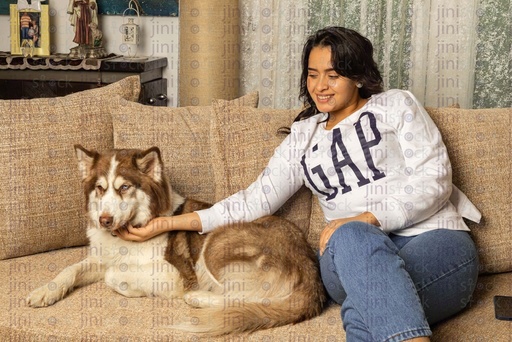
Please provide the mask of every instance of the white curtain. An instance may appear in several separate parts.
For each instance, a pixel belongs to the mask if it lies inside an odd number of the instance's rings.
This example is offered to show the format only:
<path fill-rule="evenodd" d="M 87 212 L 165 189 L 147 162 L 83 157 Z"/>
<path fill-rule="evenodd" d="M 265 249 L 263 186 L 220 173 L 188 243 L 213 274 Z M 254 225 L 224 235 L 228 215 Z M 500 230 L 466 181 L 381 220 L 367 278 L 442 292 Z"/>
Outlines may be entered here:
<path fill-rule="evenodd" d="M 440 107 L 458 104 L 463 108 L 512 107 L 512 0 L 391 0 L 387 1 L 377 0 L 350 1 L 346 0 L 240 0 L 241 24 L 241 94 L 258 89 L 260 93 L 260 107 L 296 108 L 301 106 L 298 96 L 301 67 L 300 62 L 302 46 L 307 36 L 318 29 L 330 25 L 344 26 L 357 30 L 372 41 L 375 49 L 374 56 L 383 75 L 385 89 L 398 88 L 411 90 L 426 106 Z"/>
<path fill-rule="evenodd" d="M 308 28 L 308 14 L 309 10 L 307 1 L 301 0 L 284 0 L 278 1 L 266 0 L 256 1 L 252 0 L 246 1 L 241 0 L 240 4 L 241 14 L 241 63 L 240 67 L 241 79 L 241 93 L 245 94 L 252 90 L 260 90 L 260 107 L 289 108 L 301 107 L 297 96 L 301 70 L 300 64 L 302 48 L 305 39 L 309 33 Z"/>

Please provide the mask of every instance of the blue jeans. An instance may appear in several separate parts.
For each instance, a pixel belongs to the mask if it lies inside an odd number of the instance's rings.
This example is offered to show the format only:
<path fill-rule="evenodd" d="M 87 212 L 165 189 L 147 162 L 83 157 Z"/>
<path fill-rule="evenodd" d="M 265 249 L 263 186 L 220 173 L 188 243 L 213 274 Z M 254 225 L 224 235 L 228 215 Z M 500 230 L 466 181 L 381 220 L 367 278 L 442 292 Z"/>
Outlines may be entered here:
<path fill-rule="evenodd" d="M 322 280 L 330 297 L 337 303 L 342 305 L 341 313 L 347 342 L 358 341 L 401 341 L 417 337 L 431 335 L 430 325 L 438 322 L 462 310 L 468 303 L 475 287 L 478 274 L 478 258 L 475 246 L 467 232 L 442 229 L 427 232 L 411 237 L 403 237 L 392 234 L 387 235 L 375 226 L 360 222 L 350 222 L 338 228 L 331 237 L 323 254 L 320 258 L 320 264 Z"/>
<path fill-rule="evenodd" d="M 25 27 L 21 28 L 21 37 L 22 41 L 24 39 L 31 39 L 31 38 L 28 33 L 30 28 L 28 27 Z"/>

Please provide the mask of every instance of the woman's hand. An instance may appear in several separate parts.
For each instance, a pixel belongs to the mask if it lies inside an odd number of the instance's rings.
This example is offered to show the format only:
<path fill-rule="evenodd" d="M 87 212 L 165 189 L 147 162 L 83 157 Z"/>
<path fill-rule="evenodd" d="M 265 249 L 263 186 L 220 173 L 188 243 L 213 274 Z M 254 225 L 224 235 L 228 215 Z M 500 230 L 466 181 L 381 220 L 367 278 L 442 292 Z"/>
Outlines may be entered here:
<path fill-rule="evenodd" d="M 164 232 L 172 230 L 171 222 L 169 217 L 157 217 L 149 222 L 146 226 L 138 228 L 129 225 L 125 228 L 121 228 L 111 233 L 122 239 L 128 241 L 133 241 L 140 242 L 148 240 Z"/>
<path fill-rule="evenodd" d="M 330 221 L 327 225 L 322 231 L 320 235 L 319 246 L 320 251 L 320 255 L 323 255 L 324 252 L 327 244 L 330 238 L 334 232 L 344 224 L 351 221 L 351 218 L 341 218 L 343 219 L 338 219 Z"/>
<path fill-rule="evenodd" d="M 124 240 L 129 241 L 143 242 L 152 238 L 160 234 L 174 230 L 179 230 L 201 232 L 202 230 L 202 224 L 200 218 L 196 212 L 191 212 L 186 214 L 164 217 L 158 217 L 152 220 L 144 227 L 136 228 L 129 225 L 125 228 L 119 229 L 111 233 Z"/>
<path fill-rule="evenodd" d="M 369 212 L 366 212 L 359 215 L 352 217 L 344 218 L 333 220 L 327 224 L 327 225 L 323 230 L 320 235 L 319 245 L 320 255 L 323 255 L 327 244 L 331 237 L 333 233 L 343 225 L 349 222 L 354 221 L 359 221 L 371 224 L 378 226 L 380 225 L 378 221 L 373 214 Z"/>

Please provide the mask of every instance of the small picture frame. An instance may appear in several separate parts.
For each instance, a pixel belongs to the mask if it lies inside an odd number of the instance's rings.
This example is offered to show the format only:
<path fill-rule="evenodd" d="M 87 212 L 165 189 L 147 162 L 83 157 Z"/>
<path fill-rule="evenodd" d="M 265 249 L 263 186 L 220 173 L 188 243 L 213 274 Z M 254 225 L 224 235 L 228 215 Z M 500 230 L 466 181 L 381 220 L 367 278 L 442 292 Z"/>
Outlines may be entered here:
<path fill-rule="evenodd" d="M 11 41 L 11 55 L 22 55 L 26 57 L 39 56 L 50 56 L 49 5 L 41 5 L 41 12 L 34 9 L 18 9 L 17 4 L 10 4 Z"/>

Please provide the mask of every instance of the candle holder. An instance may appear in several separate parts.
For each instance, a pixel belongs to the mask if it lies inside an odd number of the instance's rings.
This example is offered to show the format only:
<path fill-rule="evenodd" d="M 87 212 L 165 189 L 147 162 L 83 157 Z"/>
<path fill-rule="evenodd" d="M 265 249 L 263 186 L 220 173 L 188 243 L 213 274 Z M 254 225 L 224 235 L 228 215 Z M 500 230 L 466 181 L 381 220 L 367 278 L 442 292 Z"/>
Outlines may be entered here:
<path fill-rule="evenodd" d="M 137 54 L 138 46 L 140 42 L 140 9 L 138 4 L 135 0 L 130 0 L 129 3 L 128 8 L 125 9 L 123 13 L 123 23 L 120 28 L 120 31 L 122 35 L 122 49 L 120 50 L 125 50 L 128 56 L 127 58 L 134 59 L 138 59 Z M 131 17 L 130 18 L 126 17 L 129 21 L 125 22 L 125 15 L 127 11 L 131 11 L 137 13 L 137 19 L 138 23 L 135 22 L 135 18 Z"/>

